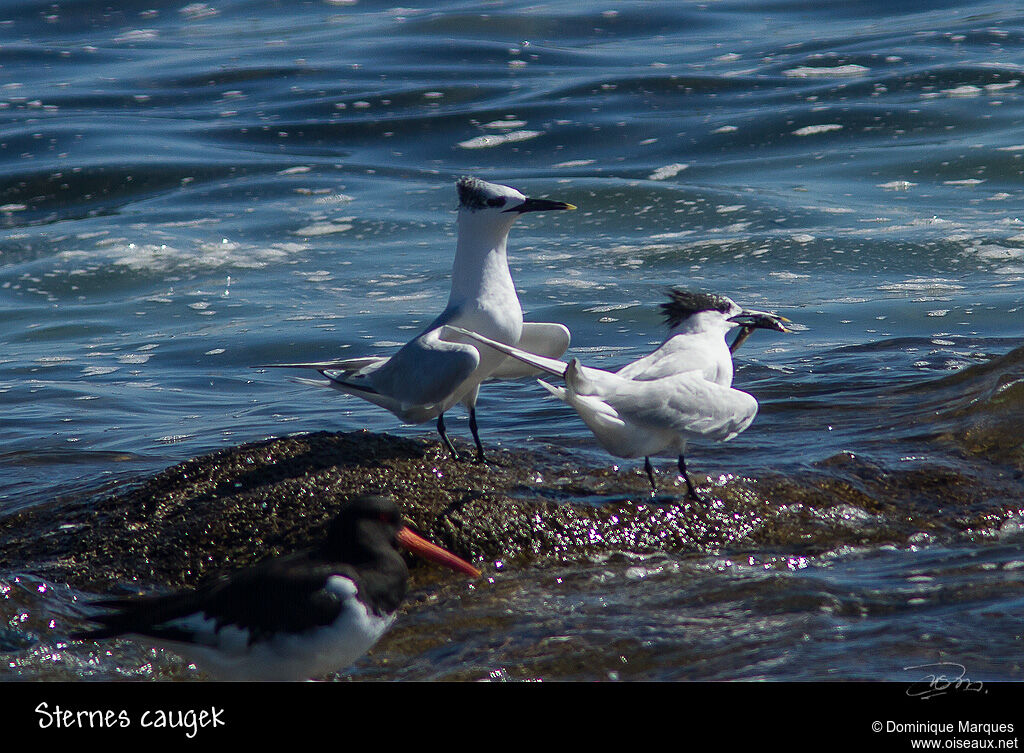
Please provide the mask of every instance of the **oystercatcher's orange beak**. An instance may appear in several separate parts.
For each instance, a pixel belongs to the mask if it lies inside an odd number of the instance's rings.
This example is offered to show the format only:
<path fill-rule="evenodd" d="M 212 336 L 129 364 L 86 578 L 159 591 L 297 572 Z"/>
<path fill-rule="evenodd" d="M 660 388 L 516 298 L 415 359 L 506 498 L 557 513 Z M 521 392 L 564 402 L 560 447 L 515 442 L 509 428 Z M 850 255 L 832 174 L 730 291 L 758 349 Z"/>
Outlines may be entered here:
<path fill-rule="evenodd" d="M 398 544 L 413 553 L 423 558 L 462 573 L 475 577 L 481 577 L 481 571 L 452 553 L 430 542 L 411 531 L 408 527 L 404 527 L 398 532 L 397 539 Z"/>

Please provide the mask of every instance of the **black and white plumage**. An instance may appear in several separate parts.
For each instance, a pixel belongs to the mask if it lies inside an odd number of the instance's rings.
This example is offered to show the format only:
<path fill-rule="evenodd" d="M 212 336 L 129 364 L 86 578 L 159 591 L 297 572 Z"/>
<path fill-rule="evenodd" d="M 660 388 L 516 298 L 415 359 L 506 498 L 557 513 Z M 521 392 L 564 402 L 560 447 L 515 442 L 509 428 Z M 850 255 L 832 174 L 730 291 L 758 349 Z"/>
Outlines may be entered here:
<path fill-rule="evenodd" d="M 673 288 L 662 309 L 669 327 L 668 337 L 656 351 L 613 372 L 584 366 L 575 358 L 569 362 L 539 357 L 463 330 L 459 333 L 566 381 L 564 387 L 554 386 L 540 379 L 540 385 L 575 409 L 604 449 L 618 458 L 643 457 L 653 491 L 656 487 L 650 456 L 663 451 L 674 451 L 691 498 L 700 499 L 687 473 L 684 456 L 687 442 L 694 439 L 728 441 L 746 429 L 755 417 L 759 406 L 753 395 L 731 388 L 733 376 L 732 354 L 724 338 L 733 327 L 772 329 L 785 332 L 784 318 L 764 312 L 744 310 L 727 297 Z"/>
<path fill-rule="evenodd" d="M 418 555 L 474 577 L 481 573 L 472 565 L 416 535 L 403 525 L 398 507 L 392 499 L 376 496 L 362 496 L 347 502 L 330 525 L 324 543 L 313 549 L 271 559 L 219 579 L 197 589 L 174 593 L 97 601 L 97 605 L 112 610 L 91 619 L 102 627 L 78 633 L 72 638 L 98 640 L 127 634 L 153 641 L 192 661 L 214 678 L 229 680 L 297 680 L 314 678 L 347 667 L 375 644 L 392 623 L 407 590 L 408 569 L 397 548 L 401 546 Z"/>
<path fill-rule="evenodd" d="M 564 325 L 552 323 L 524 323 L 522 311 L 507 262 L 507 239 L 515 219 L 526 212 L 576 209 L 573 205 L 556 201 L 528 198 L 516 189 L 465 176 L 456 183 L 459 198 L 457 247 L 452 271 L 450 295 L 446 309 L 419 334 L 390 357 L 367 357 L 316 363 L 277 364 L 273 366 L 314 369 L 328 380 L 324 382 L 311 381 L 361 398 L 386 409 L 406 423 L 420 423 L 437 418 L 437 430 L 453 456 L 459 457 L 445 430 L 444 413 L 460 401 L 467 407 L 478 460 L 485 458 L 478 431 L 475 407 L 481 382 L 490 378 L 509 378 L 523 375 L 523 366 L 490 349 L 482 353 L 471 341 L 459 336 L 445 337 L 441 329 L 446 325 L 457 325 L 500 342 L 548 357 L 559 357 L 569 346 L 569 331 Z"/>

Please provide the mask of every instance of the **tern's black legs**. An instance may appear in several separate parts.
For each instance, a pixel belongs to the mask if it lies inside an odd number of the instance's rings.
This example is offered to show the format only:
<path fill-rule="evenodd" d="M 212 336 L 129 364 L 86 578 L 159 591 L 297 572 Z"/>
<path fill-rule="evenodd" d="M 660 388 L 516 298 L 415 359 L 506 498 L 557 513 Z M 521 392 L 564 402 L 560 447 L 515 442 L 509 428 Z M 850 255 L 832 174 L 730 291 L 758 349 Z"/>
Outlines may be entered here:
<path fill-rule="evenodd" d="M 678 461 L 678 468 L 686 483 L 688 491 L 688 495 L 691 500 L 698 502 L 702 501 L 695 489 L 691 481 L 686 468 L 684 456 L 679 454 Z"/>
<path fill-rule="evenodd" d="M 477 451 L 475 462 L 481 463 L 485 462 L 483 446 L 479 437 L 477 422 L 476 417 L 475 407 L 469 407 L 469 425 L 476 445 Z"/>
<path fill-rule="evenodd" d="M 692 500 L 698 502 L 702 501 L 690 479 L 686 467 L 684 458 L 681 454 L 678 458 L 678 466 L 680 474 L 684 479 L 686 483 L 688 492 L 688 497 Z M 654 474 L 654 470 L 648 455 L 645 458 L 644 468 L 651 483 L 652 493 L 656 493 L 657 489 Z"/>
<path fill-rule="evenodd" d="M 650 481 L 652 489 L 652 493 L 656 493 L 656 484 L 652 465 L 648 456 L 645 456 L 645 463 L 644 467 Z"/>
<path fill-rule="evenodd" d="M 477 451 L 475 462 L 481 463 L 485 461 L 483 446 L 479 436 L 476 418 L 475 408 L 469 408 L 469 422 L 471 431 L 476 445 Z M 437 430 L 445 445 L 449 451 L 453 459 L 460 461 L 461 457 L 447 434 L 443 416 L 443 413 L 438 416 L 437 426 Z"/>
<path fill-rule="evenodd" d="M 459 455 L 456 449 L 447 434 L 442 413 L 438 417 L 437 426 L 437 430 L 447 448 L 455 460 L 459 460 Z"/>

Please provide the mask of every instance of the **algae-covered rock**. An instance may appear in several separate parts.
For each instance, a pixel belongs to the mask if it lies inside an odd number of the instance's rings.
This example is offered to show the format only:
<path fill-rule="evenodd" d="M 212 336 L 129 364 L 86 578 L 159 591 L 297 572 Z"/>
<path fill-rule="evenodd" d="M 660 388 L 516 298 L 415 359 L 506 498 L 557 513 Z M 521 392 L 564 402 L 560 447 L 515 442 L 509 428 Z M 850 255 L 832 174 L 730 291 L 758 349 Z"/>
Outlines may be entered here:
<path fill-rule="evenodd" d="M 1016 510 L 1019 480 L 994 474 L 978 477 L 952 467 L 917 467 L 893 471 L 846 453 L 799 473 L 755 480 L 729 476 L 695 479 L 705 502 L 690 502 L 674 473 L 659 473 L 659 494 L 653 497 L 643 471 L 585 467 L 563 450 L 492 450 L 488 464 L 452 460 L 434 439 L 407 439 L 363 431 L 342 434 L 318 433 L 271 439 L 229 448 L 180 463 L 148 479 L 94 495 L 21 511 L 0 520 L 0 568 L 36 574 L 83 588 L 107 589 L 116 584 L 180 586 L 310 544 L 345 497 L 369 491 L 396 496 L 411 524 L 431 540 L 487 568 L 494 561 L 527 563 L 539 557 L 566 561 L 608 553 L 665 551 L 701 553 L 758 549 L 819 552 L 846 545 L 908 542 L 920 534 L 945 535 L 992 529 Z"/>

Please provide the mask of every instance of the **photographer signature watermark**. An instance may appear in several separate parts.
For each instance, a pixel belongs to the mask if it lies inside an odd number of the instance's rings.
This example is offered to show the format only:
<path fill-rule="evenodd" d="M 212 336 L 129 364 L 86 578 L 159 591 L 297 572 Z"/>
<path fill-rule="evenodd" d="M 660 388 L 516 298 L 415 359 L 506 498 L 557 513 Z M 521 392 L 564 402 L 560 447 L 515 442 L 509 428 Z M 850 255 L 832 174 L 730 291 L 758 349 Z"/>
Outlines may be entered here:
<path fill-rule="evenodd" d="M 906 692 L 909 697 L 921 698 L 926 700 L 953 692 L 986 693 L 983 682 L 971 680 L 967 675 L 967 671 L 965 666 L 956 662 L 936 662 L 926 664 L 906 666 L 903 670 L 909 672 L 917 672 L 921 674 L 920 678 L 911 683 Z"/>

